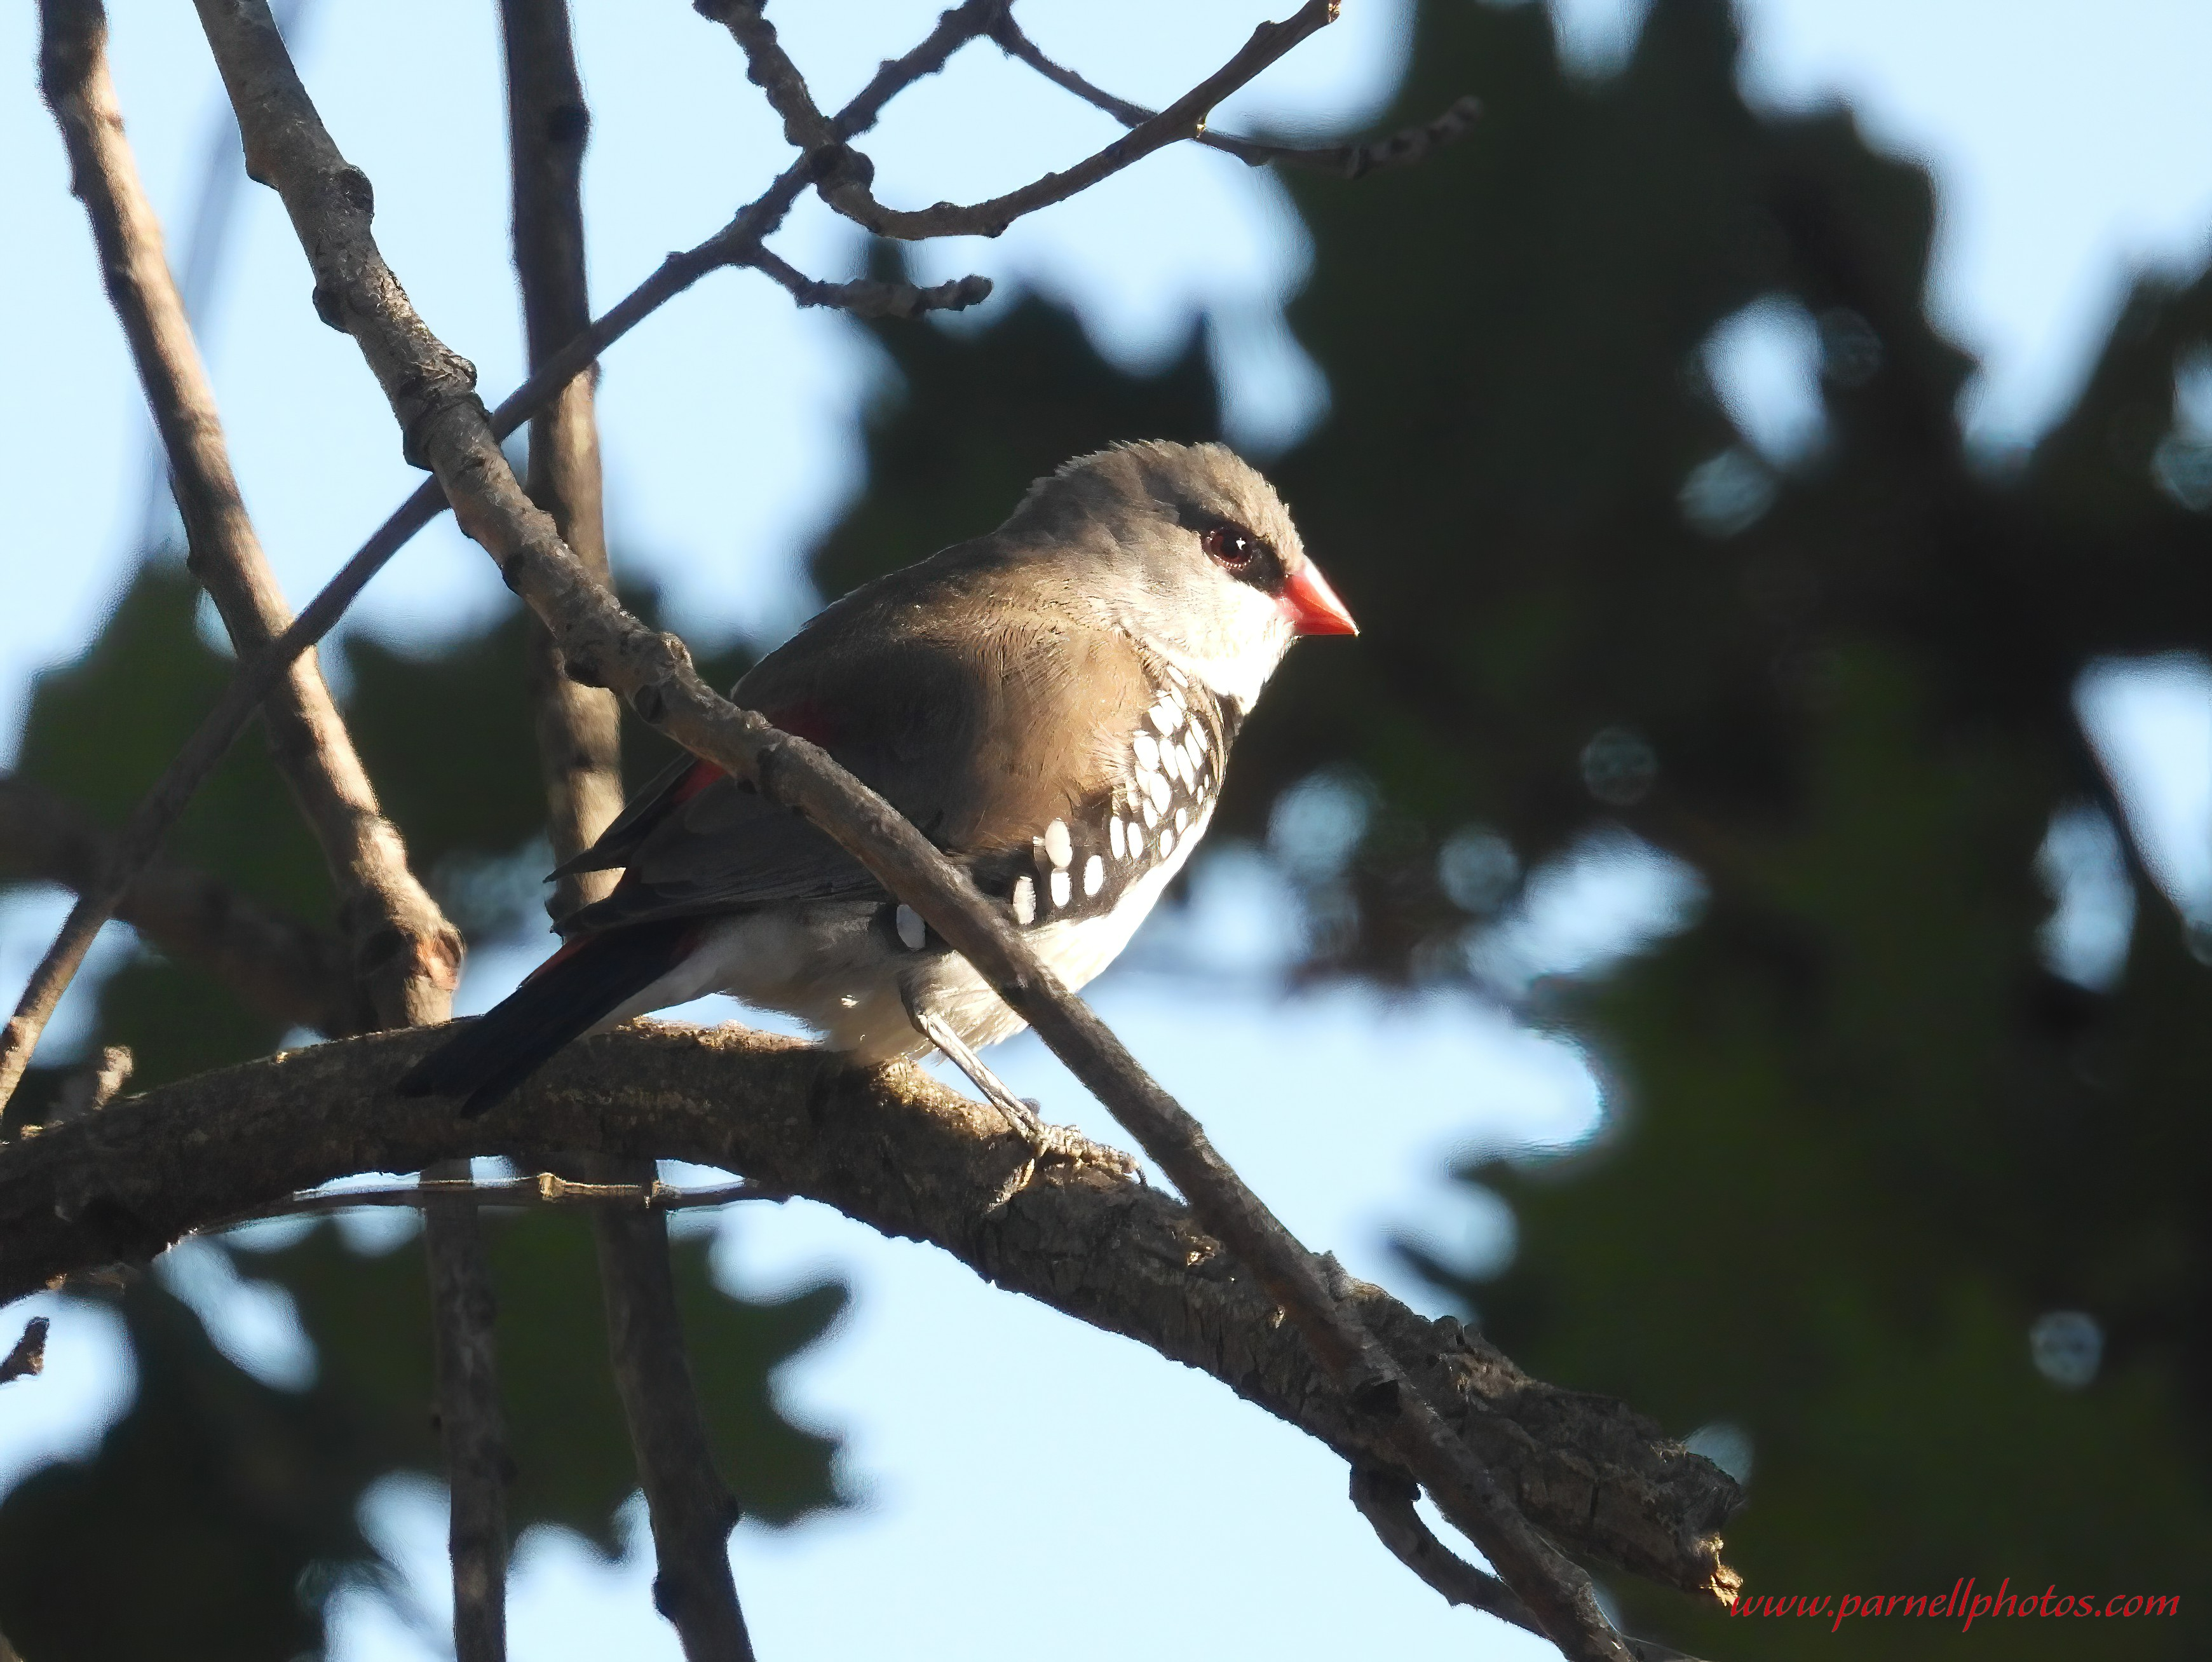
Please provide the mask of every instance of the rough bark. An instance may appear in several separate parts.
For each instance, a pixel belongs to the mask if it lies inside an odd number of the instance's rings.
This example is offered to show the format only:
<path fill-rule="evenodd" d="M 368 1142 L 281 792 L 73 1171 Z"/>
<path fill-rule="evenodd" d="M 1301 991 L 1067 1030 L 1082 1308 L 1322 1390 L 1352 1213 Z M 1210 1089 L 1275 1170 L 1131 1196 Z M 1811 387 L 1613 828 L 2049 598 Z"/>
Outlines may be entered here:
<path fill-rule="evenodd" d="M 1364 1466 L 1402 1470 L 1376 1414 L 1354 1403 L 1321 1368 L 1267 1290 L 1173 1197 L 1091 1171 L 1050 1166 L 997 1211 L 993 1196 L 1028 1154 L 994 1112 L 905 1064 L 864 1070 L 811 1047 L 744 1031 L 641 1024 L 572 1045 L 502 1107 L 478 1121 L 457 1121 L 446 1104 L 392 1097 L 390 1083 L 435 1040 L 420 1032 L 378 1035 L 324 1044 L 165 1087 L 0 1150 L 0 1300 L 118 1260 L 143 1261 L 187 1232 L 347 1174 L 410 1171 L 468 1154 L 524 1159 L 549 1146 L 629 1159 L 675 1158 L 738 1172 L 771 1190 L 819 1200 L 888 1235 L 936 1244 L 988 1280 L 1202 1371 Z M 1729 1477 L 1620 1403 L 1534 1380 L 1474 1330 L 1419 1316 L 1376 1288 L 1352 1282 L 1347 1302 L 1505 1485 L 1531 1520 L 1572 1550 L 1692 1594 L 1723 1597 L 1735 1586 L 1717 1534 L 1741 1497 Z"/>

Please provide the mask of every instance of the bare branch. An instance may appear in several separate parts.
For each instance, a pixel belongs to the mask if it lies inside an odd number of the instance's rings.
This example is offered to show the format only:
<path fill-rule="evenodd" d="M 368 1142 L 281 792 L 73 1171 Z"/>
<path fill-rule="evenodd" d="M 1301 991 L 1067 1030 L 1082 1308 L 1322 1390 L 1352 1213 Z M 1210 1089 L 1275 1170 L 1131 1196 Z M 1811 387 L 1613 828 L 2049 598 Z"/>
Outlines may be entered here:
<path fill-rule="evenodd" d="M 763 247 L 745 262 L 784 287 L 801 307 L 835 307 L 864 318 L 894 316 L 915 320 L 933 311 L 958 311 L 980 303 L 993 291 L 990 279 L 975 274 L 926 288 L 905 283 L 869 280 L 830 283 L 810 278 Z"/>
<path fill-rule="evenodd" d="M 71 156 L 73 189 L 88 208 L 110 298 L 121 321 L 165 448 L 190 547 L 189 564 L 215 601 L 241 658 L 266 650 L 292 621 L 236 487 L 210 388 L 125 140 L 104 55 L 106 18 L 99 0 L 43 0 L 42 85 Z M 380 1025 L 409 1026 L 445 1020 L 460 967 L 462 940 L 413 874 L 397 831 L 382 817 L 375 794 L 312 655 L 294 659 L 263 707 L 274 757 L 322 847 L 355 941 L 357 975 Z M 425 1227 L 436 1321 L 439 1411 L 452 1488 L 456 1650 L 465 1662 L 500 1662 L 504 1655 L 504 1452 L 490 1327 L 491 1290 L 475 1215 L 464 1208 L 434 1209 Z M 7 1032 L 15 1050 L 0 1053 L 0 1096 L 13 1085 L 4 1068 L 21 1069 L 66 973 L 52 953 L 36 983 L 46 1008 L 20 1011 Z"/>
<path fill-rule="evenodd" d="M 535 368 L 590 325 L 580 197 L 581 167 L 591 119 L 574 59 L 566 0 L 502 0 L 500 7 L 508 89 L 514 259 L 522 295 L 529 362 Z M 564 673 L 550 636 L 533 619 L 530 636 L 530 686 L 551 845 L 557 862 L 591 844 L 623 807 L 618 703 L 605 689 L 580 686 Z M 592 373 L 578 373 L 531 422 L 527 489 L 580 562 L 604 586 L 609 580 Z M 594 872 L 561 879 L 550 909 L 556 920 L 610 890 L 615 874 Z"/>
<path fill-rule="evenodd" d="M 1535 1613 L 1547 1636 L 1576 1662 L 1626 1662 L 1627 1653 L 1601 1611 L 1587 1575 L 1540 1535 L 1349 1306 L 1334 1297 L 1317 1264 L 1213 1149 L 1197 1123 L 1147 1075 L 1115 1036 L 1039 962 L 1013 928 L 911 825 L 818 749 L 723 701 L 699 679 L 680 641 L 645 630 L 593 581 L 516 482 L 470 385 L 473 373 L 428 330 L 382 257 L 371 232 L 368 181 L 337 150 L 299 79 L 262 0 L 197 0 L 240 124 L 251 173 L 277 188 L 315 272 L 322 314 L 352 333 L 393 408 L 409 453 L 426 458 L 445 487 L 463 530 L 493 555 L 507 581 L 551 629 L 574 674 L 623 692 L 641 717 L 771 799 L 801 811 L 948 940 L 1133 1134 L 1241 1261 L 1253 1266 L 1331 1377 L 1381 1423 L 1389 1447 Z M 1328 0 L 1316 0 L 1287 26 L 1264 26 L 1228 68 L 1162 115 L 1157 143 L 1195 120 L 1213 99 L 1329 17 Z M 1157 148 L 1143 128 L 1119 143 Z"/>
<path fill-rule="evenodd" d="M 232 989 L 250 1008 L 278 1022 L 333 1035 L 370 1026 L 347 963 L 346 951 L 335 937 L 264 905 L 208 874 L 158 861 L 144 868 L 124 892 L 114 913 L 171 956 L 199 964 Z M 116 839 L 79 808 L 54 792 L 20 777 L 0 776 L 0 868 L 84 892 L 118 866 Z"/>
<path fill-rule="evenodd" d="M 104 1047 L 94 1062 L 72 1072 L 63 1082 L 43 1123 L 51 1126 L 99 1111 L 113 1100 L 128 1081 L 135 1068 L 135 1058 L 129 1047 L 112 1045 Z"/>
<path fill-rule="evenodd" d="M 656 1557 L 653 1604 L 680 1635 L 688 1662 L 752 1662 L 754 1653 L 735 1586 L 727 1541 L 742 1510 L 717 1470 L 685 1348 L 664 1211 L 622 1208 L 597 1210 L 593 1218 L 611 1358 L 647 1507 Z M 587 1156 L 587 1169 L 652 1184 L 653 1161 Z"/>
<path fill-rule="evenodd" d="M 753 1653 L 729 1562 L 728 1536 L 740 1517 L 738 1505 L 716 1471 L 685 1350 L 665 1217 L 652 1210 L 600 1209 L 592 1217 L 612 1367 L 645 1495 L 656 1554 L 655 1606 L 678 1629 L 689 1662 L 752 1662 Z M 533 367 L 590 325 L 579 180 L 589 116 L 574 56 L 566 0 L 502 0 L 514 183 L 515 252 Z M 532 630 L 532 694 L 553 852 L 562 861 L 589 846 L 620 811 L 618 704 L 610 692 L 578 685 L 564 673 L 551 637 L 540 624 Z M 611 586 L 602 521 L 598 442 L 589 374 L 578 375 L 531 428 L 528 491 L 593 580 Z M 656 1185 L 652 1161 L 586 1161 L 593 1175 L 647 1190 Z M 572 880 L 553 904 L 556 918 L 603 892 L 612 874 Z"/>
<path fill-rule="evenodd" d="M 932 1242 L 991 1282 L 1214 1376 L 1256 1405 L 1366 1465 L 1400 1468 L 1382 1422 L 1317 1366 L 1267 1288 L 1171 1196 L 1085 1169 L 1049 1166 L 998 1211 L 991 1200 L 1029 1152 L 988 1105 L 960 1096 L 911 1064 L 866 1070 L 803 1044 L 743 1030 L 641 1022 L 569 1046 L 501 1108 L 465 1122 L 434 1099 L 393 1098 L 390 1083 L 436 1041 L 427 1032 L 382 1034 L 317 1045 L 128 1097 L 90 1119 L 0 1148 L 0 1303 L 58 1276 L 151 1256 L 190 1231 L 358 1172 L 415 1170 L 468 1154 L 525 1160 L 548 1146 L 628 1159 L 665 1158 L 740 1172 L 768 1191 L 820 1201 L 889 1237 Z M 1345 1291 L 1363 1320 L 1506 1483 L 1533 1521 L 1576 1552 L 1690 1593 L 1715 1596 L 1734 1587 L 1717 1534 L 1741 1497 L 1729 1478 L 1616 1402 L 1534 1380 L 1473 1330 L 1422 1318 L 1376 1288 L 1353 1282 Z"/>
<path fill-rule="evenodd" d="M 372 1208 L 426 1209 L 446 1199 L 462 1199 L 478 1210 L 551 1206 L 630 1208 L 662 1213 L 713 1208 L 747 1201 L 785 1201 L 792 1196 L 746 1180 L 692 1190 L 675 1188 L 653 1179 L 642 1184 L 578 1182 L 546 1171 L 528 1178 L 482 1183 L 469 1178 L 426 1179 L 411 1184 L 372 1189 L 332 1189 L 294 1195 L 202 1226 L 195 1233 L 216 1233 L 260 1221 Z"/>
<path fill-rule="evenodd" d="M 1469 94 L 1456 100 L 1432 120 L 1382 138 L 1348 145 L 1313 148 L 1285 146 L 1206 131 L 1195 141 L 1255 166 L 1281 163 L 1352 180 L 1375 171 L 1417 163 L 1437 149 L 1464 136 L 1481 115 L 1480 101 Z M 1010 55 L 1132 129 L 1156 118 L 1154 112 L 1103 90 L 1077 72 L 1047 57 L 1015 22 L 1009 8 L 992 25 L 989 37 Z"/>
<path fill-rule="evenodd" d="M 1399 1474 L 1353 1464 L 1350 1478 L 1350 1499 L 1394 1555 L 1452 1604 L 1480 1610 L 1531 1632 L 1541 1632 L 1526 1607 L 1501 1580 L 1459 1557 L 1436 1537 L 1415 1507 L 1419 1490 Z M 1623 1642 L 1635 1662 L 1697 1662 L 1692 1659 L 1662 1645 L 1623 1635 Z"/>
<path fill-rule="evenodd" d="M 1453 1604 L 1476 1609 L 1532 1632 L 1542 1633 L 1531 1613 L 1504 1583 L 1460 1559 L 1435 1537 L 1415 1509 L 1419 1489 L 1400 1472 L 1355 1464 L 1350 1470 L 1349 1498 L 1394 1555 Z"/>
<path fill-rule="evenodd" d="M 695 0 L 696 9 L 726 26 L 747 57 L 749 77 L 763 90 L 784 122 L 787 140 L 812 154 L 830 157 L 816 188 L 825 202 L 876 234 L 907 240 L 966 234 L 998 236 L 1017 218 L 1075 195 L 1170 143 L 1201 136 L 1212 108 L 1335 18 L 1339 0 L 1310 0 L 1286 21 L 1259 24 L 1248 43 L 1231 60 L 1161 113 L 1146 117 L 1121 137 L 1064 172 L 1049 173 L 1017 190 L 978 204 L 963 205 L 943 202 L 924 210 L 908 211 L 887 207 L 872 195 L 872 163 L 849 148 L 821 113 L 757 0 Z M 993 27 L 1005 16 L 1001 3 Z"/>
<path fill-rule="evenodd" d="M 139 182 L 105 62 L 106 18 L 99 0 L 42 0 L 41 85 L 70 156 L 73 191 L 84 203 L 100 256 L 103 279 L 126 337 L 166 451 L 191 549 L 189 563 L 215 600 L 242 658 L 265 648 L 290 621 L 233 478 L 211 391 L 163 253 L 160 228 Z M 321 843 L 356 938 L 356 969 L 380 1017 L 388 1022 L 444 1020 L 459 969 L 461 940 L 413 876 L 397 832 L 384 818 L 313 658 L 301 655 L 271 690 L 263 708 L 275 758 Z M 0 1103 L 13 1093 L 44 1027 L 100 926 L 80 905 L 34 973 L 14 1017 L 0 1034 Z"/>
<path fill-rule="evenodd" d="M 464 1197 L 434 1202 L 425 1213 L 425 1241 L 432 1304 L 436 1415 L 450 1492 L 449 1548 L 454 1601 L 453 1636 L 456 1662 L 502 1662 L 506 1653 L 505 1610 L 507 1543 L 505 1495 L 508 1464 L 499 1391 L 495 1338 L 495 1301 L 476 1210 Z M 465 1180 L 470 1163 L 464 1158 L 424 1163 L 424 1177 L 441 1187 Z"/>
<path fill-rule="evenodd" d="M 35 1317 L 29 1320 L 18 1340 L 3 1359 L 0 1359 L 0 1385 L 6 1385 L 17 1379 L 42 1373 L 50 1322 L 46 1317 Z"/>
<path fill-rule="evenodd" d="M 319 642 L 389 559 L 447 505 L 442 488 L 432 478 L 412 492 L 265 651 L 241 661 L 224 693 L 140 802 L 114 841 L 112 865 L 98 884 L 80 886 L 80 897 L 24 993 L 18 1012 L 39 1012 L 29 1027 L 0 1030 L 0 1080 L 5 1080 L 11 1054 L 27 1058 L 52 1008 L 135 877 L 152 861 L 171 827 L 296 658 Z M 632 328 L 714 270 L 747 264 L 819 169 L 823 157 L 802 156 L 720 230 L 692 248 L 671 255 L 632 292 L 534 372 L 490 414 L 492 431 L 507 438 Z M 967 0 L 943 13 L 929 35 L 902 57 L 887 61 L 832 124 L 846 137 L 866 130 L 895 94 L 939 70 L 958 47 L 982 33 L 1000 0 Z"/>

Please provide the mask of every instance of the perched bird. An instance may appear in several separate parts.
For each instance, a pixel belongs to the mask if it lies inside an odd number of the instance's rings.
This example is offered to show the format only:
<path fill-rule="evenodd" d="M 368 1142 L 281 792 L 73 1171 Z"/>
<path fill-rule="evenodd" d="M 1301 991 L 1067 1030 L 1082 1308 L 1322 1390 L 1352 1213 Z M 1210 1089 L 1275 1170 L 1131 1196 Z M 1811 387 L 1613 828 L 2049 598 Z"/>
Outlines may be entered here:
<path fill-rule="evenodd" d="M 1019 925 L 1036 954 L 1070 987 L 1081 987 L 1115 959 L 1206 831 L 1236 733 L 1295 636 L 1357 632 L 1351 617 L 1304 552 L 1285 507 L 1260 473 L 1223 446 L 1141 441 L 1079 458 L 1035 484 L 1000 528 L 860 587 L 828 608 L 738 680 L 732 698 L 821 746 L 893 804 Z M 577 1035 L 719 989 L 807 1021 L 832 1048 L 877 1061 L 939 1049 L 1042 1150 L 1054 1135 L 974 1055 L 1024 1025 L 966 962 L 823 832 L 706 762 L 685 758 L 635 797 L 594 845 L 555 874 L 623 868 L 617 888 L 564 921 L 565 945 L 503 1002 L 463 1028 L 402 1079 L 402 1093 L 459 1097 L 470 1115 L 489 1108 Z"/>

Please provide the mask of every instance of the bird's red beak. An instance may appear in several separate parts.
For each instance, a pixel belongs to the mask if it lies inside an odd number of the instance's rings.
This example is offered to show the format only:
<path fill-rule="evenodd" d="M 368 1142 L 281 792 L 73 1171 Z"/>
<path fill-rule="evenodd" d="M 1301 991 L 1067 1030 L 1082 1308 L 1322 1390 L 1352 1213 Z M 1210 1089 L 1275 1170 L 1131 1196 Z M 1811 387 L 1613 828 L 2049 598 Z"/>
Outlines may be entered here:
<path fill-rule="evenodd" d="M 1279 593 L 1279 606 L 1300 635 L 1358 635 L 1358 625 L 1315 564 L 1308 561 L 1292 573 Z"/>

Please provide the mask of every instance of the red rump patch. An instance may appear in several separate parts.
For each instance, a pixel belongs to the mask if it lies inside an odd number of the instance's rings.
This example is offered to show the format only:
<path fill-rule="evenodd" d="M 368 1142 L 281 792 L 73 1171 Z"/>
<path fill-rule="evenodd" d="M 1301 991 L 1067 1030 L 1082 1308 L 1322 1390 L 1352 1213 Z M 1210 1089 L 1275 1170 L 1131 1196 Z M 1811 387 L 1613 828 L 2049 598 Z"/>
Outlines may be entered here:
<path fill-rule="evenodd" d="M 696 795 L 716 780 L 725 776 L 723 770 L 714 764 L 702 759 L 696 762 L 672 787 L 666 800 L 666 807 L 672 807 L 681 806 Z"/>
<path fill-rule="evenodd" d="M 767 714 L 769 719 L 777 728 L 818 745 L 829 743 L 831 725 L 823 712 L 813 704 L 804 704 Z M 666 808 L 680 807 L 726 774 L 720 767 L 703 759 L 696 763 L 671 788 L 664 804 Z"/>

